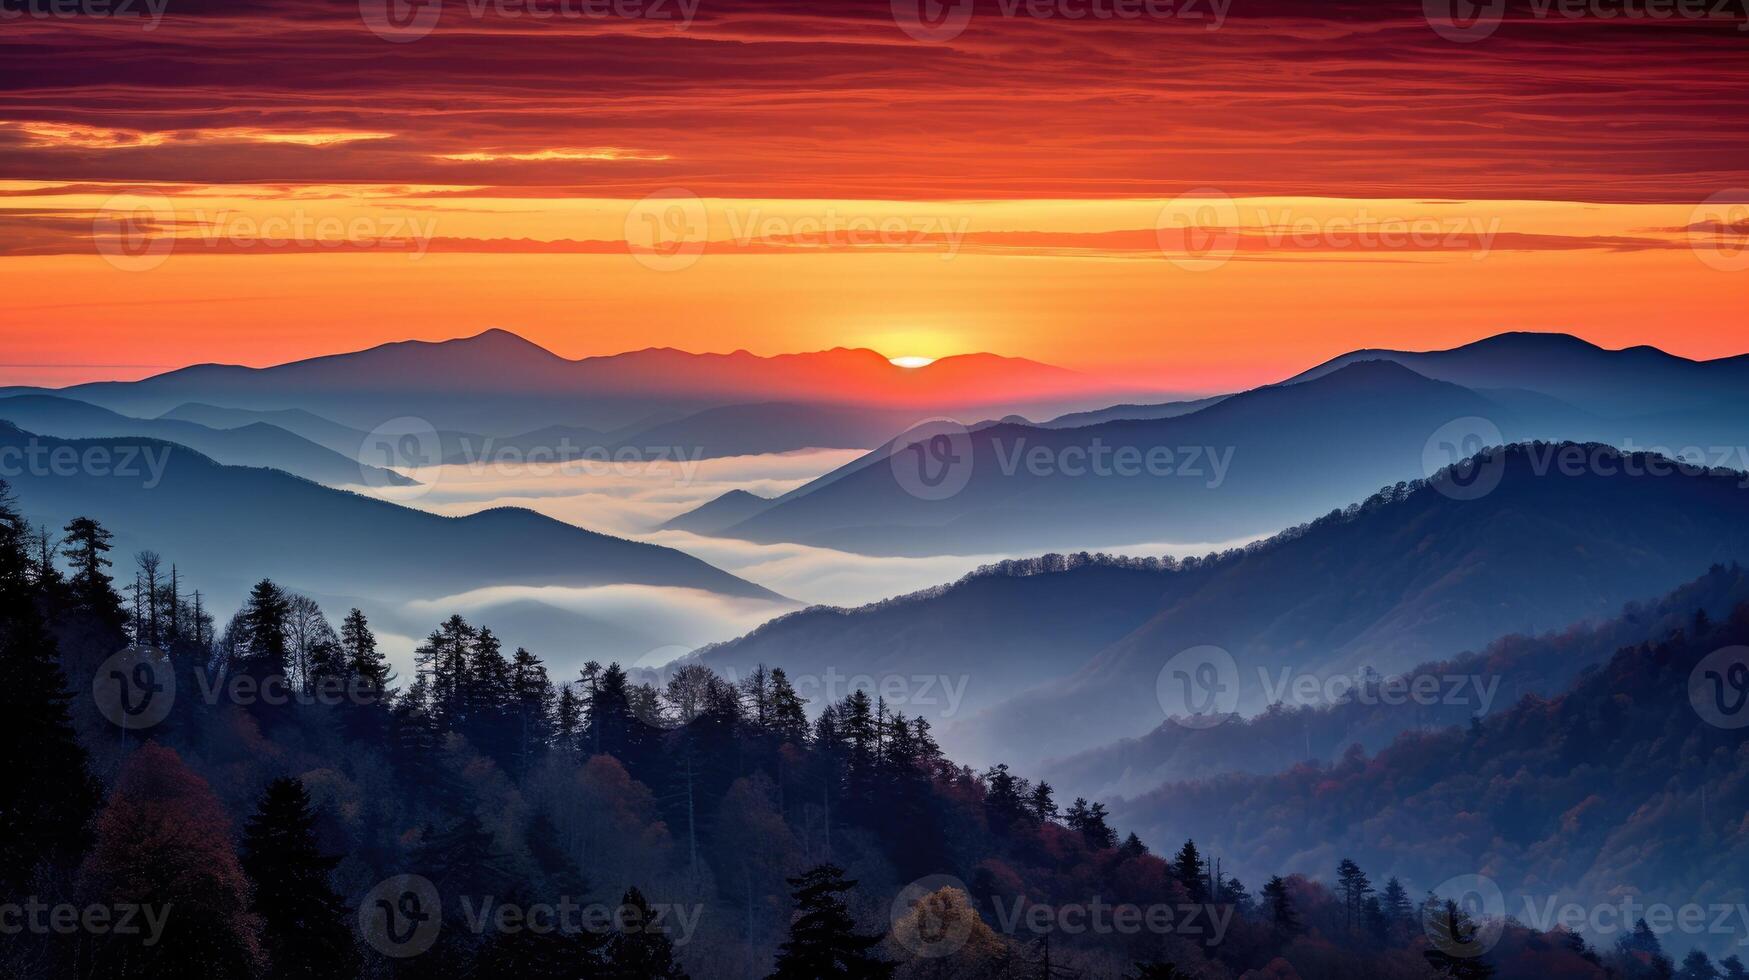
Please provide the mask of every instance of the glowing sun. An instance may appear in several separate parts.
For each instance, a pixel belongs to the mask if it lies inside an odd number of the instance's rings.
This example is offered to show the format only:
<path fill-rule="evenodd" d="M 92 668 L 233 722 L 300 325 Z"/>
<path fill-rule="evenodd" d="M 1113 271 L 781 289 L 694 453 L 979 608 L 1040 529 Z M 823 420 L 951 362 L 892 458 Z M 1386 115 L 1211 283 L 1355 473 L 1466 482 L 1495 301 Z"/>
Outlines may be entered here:
<path fill-rule="evenodd" d="M 901 356 L 889 358 L 890 363 L 901 368 L 910 369 L 923 368 L 933 363 L 937 358 L 911 355 L 913 356 Z"/>

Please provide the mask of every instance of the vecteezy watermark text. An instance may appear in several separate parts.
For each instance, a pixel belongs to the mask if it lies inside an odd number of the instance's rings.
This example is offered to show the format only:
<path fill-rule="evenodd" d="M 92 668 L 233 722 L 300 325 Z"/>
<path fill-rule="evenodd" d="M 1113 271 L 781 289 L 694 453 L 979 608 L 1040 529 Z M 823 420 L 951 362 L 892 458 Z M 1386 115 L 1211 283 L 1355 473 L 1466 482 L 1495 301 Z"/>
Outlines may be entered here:
<path fill-rule="evenodd" d="M 0 446 L 0 477 L 14 479 L 20 476 L 66 478 L 82 476 L 140 481 L 141 489 L 154 489 L 160 484 L 167 469 L 172 449 L 167 445 L 76 445 L 63 443 L 47 444 L 32 437 L 21 445 Z"/>
<path fill-rule="evenodd" d="M 67 936 L 83 934 L 91 935 L 142 936 L 141 946 L 152 947 L 159 942 L 172 909 L 172 904 L 159 905 L 127 903 L 78 905 L 70 903 L 50 903 L 32 895 L 21 902 L 0 902 L 0 935 L 15 936 L 22 934 Z"/>
<path fill-rule="evenodd" d="M 142 23 L 141 31 L 154 31 L 161 23 L 169 5 L 169 0 L 0 0 L 0 21 L 23 19 L 69 20 L 76 19 L 136 21 Z"/>

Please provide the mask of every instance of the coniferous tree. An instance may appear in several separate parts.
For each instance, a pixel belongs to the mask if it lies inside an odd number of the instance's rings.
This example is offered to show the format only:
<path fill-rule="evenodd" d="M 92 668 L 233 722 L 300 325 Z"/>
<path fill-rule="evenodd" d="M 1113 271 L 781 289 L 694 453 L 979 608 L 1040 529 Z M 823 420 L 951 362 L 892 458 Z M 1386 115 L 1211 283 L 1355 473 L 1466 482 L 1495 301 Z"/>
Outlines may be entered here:
<path fill-rule="evenodd" d="M 245 657 L 239 667 L 247 675 L 259 682 L 275 679 L 282 683 L 289 677 L 291 668 L 288 635 L 291 612 L 291 598 L 271 580 L 263 579 L 253 587 L 239 618 L 242 640 L 246 645 Z"/>
<path fill-rule="evenodd" d="M 70 695 L 58 661 L 56 643 L 42 623 L 33 600 L 25 525 L 4 482 L 0 480 L 0 770 L 6 774 L 0 781 L 0 893 L 17 894 L 39 862 L 64 865 L 76 862 L 90 840 L 91 822 L 100 800 L 100 788 L 90 772 L 87 753 L 76 737 L 69 714 Z"/>
<path fill-rule="evenodd" d="M 519 646 L 511 659 L 509 720 L 516 741 L 512 762 L 516 772 L 525 773 L 554 738 L 554 719 L 556 696 L 545 666 L 539 658 Z"/>
<path fill-rule="evenodd" d="M 1373 889 L 1367 876 L 1352 859 L 1343 859 L 1338 866 L 1337 875 L 1337 886 L 1343 900 L 1345 926 L 1351 930 L 1362 917 L 1364 902 Z"/>
<path fill-rule="evenodd" d="M 1723 980 L 1749 980 L 1749 969 L 1747 969 L 1739 956 L 1734 954 L 1723 958 L 1719 962 L 1720 974 Z"/>
<path fill-rule="evenodd" d="M 1380 897 L 1381 909 L 1388 923 L 1395 925 L 1409 920 L 1413 914 L 1413 905 L 1407 891 L 1397 877 L 1393 876 L 1388 879 Z"/>
<path fill-rule="evenodd" d="M 808 726 L 804 700 L 798 695 L 785 672 L 780 668 L 774 668 L 771 673 L 771 714 L 770 730 L 779 741 L 799 745 L 807 739 Z"/>
<path fill-rule="evenodd" d="M 115 591 L 111 577 L 103 570 L 113 564 L 107 556 L 114 535 L 90 517 L 77 517 L 63 528 L 66 535 L 62 542 L 62 552 L 69 560 L 73 571 L 68 583 L 69 596 L 76 607 L 87 611 L 105 625 L 118 630 L 128 621 L 122 609 L 121 597 Z"/>
<path fill-rule="evenodd" d="M 816 867 L 798 877 L 786 879 L 794 889 L 795 911 L 787 940 L 781 945 L 776 967 L 769 980 L 825 980 L 829 978 L 886 978 L 892 975 L 896 965 L 880 960 L 873 952 L 881 937 L 856 934 L 848 907 L 839 896 L 855 887 L 856 881 L 845 880 L 843 869 L 826 863 Z"/>
<path fill-rule="evenodd" d="M 331 887 L 329 876 L 341 859 L 322 854 L 316 842 L 315 819 L 304 784 L 296 778 L 279 778 L 270 783 L 244 830 L 240 858 L 242 868 L 253 883 L 251 910 L 260 918 L 269 966 L 266 976 L 272 980 L 342 980 L 356 975 L 359 960 L 343 900 Z"/>
<path fill-rule="evenodd" d="M 1479 928 L 1454 901 L 1434 899 L 1424 919 L 1431 945 L 1422 954 L 1436 974 L 1463 980 L 1486 980 L 1494 974 L 1494 968 L 1472 946 Z"/>
<path fill-rule="evenodd" d="M 675 959 L 673 945 L 663 926 L 658 926 L 649 904 L 638 889 L 632 888 L 624 894 L 616 920 L 620 926 L 607 942 L 605 956 L 608 976 L 654 980 L 688 980 L 688 976 Z"/>
<path fill-rule="evenodd" d="M 1676 980 L 1718 980 L 1722 975 L 1710 958 L 1703 950 L 1695 949 L 1687 954 L 1675 975 Z"/>
<path fill-rule="evenodd" d="M 1026 806 L 1033 819 L 1041 823 L 1055 820 L 1059 814 L 1057 805 L 1054 800 L 1054 788 L 1047 782 L 1040 780 L 1033 788 L 1026 801 Z"/>
<path fill-rule="evenodd" d="M 1208 900 L 1208 890 L 1201 856 L 1193 840 L 1187 840 L 1172 861 L 1171 869 L 1173 877 L 1183 888 L 1191 901 L 1200 903 Z"/>
<path fill-rule="evenodd" d="M 1262 890 L 1262 896 L 1268 909 L 1271 923 L 1282 936 L 1287 937 L 1298 933 L 1301 928 L 1297 913 L 1285 881 L 1279 875 L 1271 877 Z"/>

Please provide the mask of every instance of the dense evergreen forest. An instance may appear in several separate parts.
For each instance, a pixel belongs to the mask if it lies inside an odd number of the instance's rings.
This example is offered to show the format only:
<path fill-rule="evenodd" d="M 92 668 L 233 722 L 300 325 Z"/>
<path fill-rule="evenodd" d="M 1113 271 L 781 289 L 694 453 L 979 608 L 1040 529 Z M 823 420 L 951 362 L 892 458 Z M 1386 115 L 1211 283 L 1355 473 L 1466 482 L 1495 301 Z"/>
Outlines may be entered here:
<path fill-rule="evenodd" d="M 1602 950 L 1567 932 L 1540 933 L 1510 922 L 1486 943 L 1464 907 L 1342 862 L 1320 881 L 1294 874 L 1243 884 L 1191 841 L 1162 848 L 1113 826 L 1101 802 L 1057 799 L 1052 787 L 997 766 L 980 773 L 943 757 L 926 721 L 897 714 L 863 691 L 811 708 L 778 664 L 731 683 L 696 663 L 673 672 L 662 687 L 635 683 L 619 665 L 588 663 L 575 678 L 551 678 L 541 658 L 456 615 L 441 622 L 419 648 L 415 676 L 394 677 L 364 611 L 349 609 L 335 626 L 318 604 L 264 579 L 224 626 L 169 557 L 111 555 L 109 531 L 85 518 L 58 529 L 32 528 L 0 491 L 0 888 L 0 975 L 19 978 L 651 978 L 1124 978 L 1745 977 L 1742 963 L 1694 954 L 1678 965 L 1643 927 Z"/>

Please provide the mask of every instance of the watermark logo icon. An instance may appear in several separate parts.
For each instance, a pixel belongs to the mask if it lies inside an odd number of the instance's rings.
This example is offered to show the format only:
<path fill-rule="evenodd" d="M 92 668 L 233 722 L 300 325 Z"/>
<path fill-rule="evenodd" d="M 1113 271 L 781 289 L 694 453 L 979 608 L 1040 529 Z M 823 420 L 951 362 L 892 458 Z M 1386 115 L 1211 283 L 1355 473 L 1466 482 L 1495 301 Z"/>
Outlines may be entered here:
<path fill-rule="evenodd" d="M 1164 206 L 1156 218 L 1155 227 L 1158 246 L 1172 264 L 1188 271 L 1209 271 L 1225 265 L 1238 250 L 1240 217 L 1237 205 L 1231 197 L 1216 189 L 1202 188 L 1178 196 Z"/>
<path fill-rule="evenodd" d="M 958 37 L 969 25 L 974 9 L 974 0 L 891 0 L 891 11 L 895 23 L 911 38 L 926 43 L 945 43 Z"/>
<path fill-rule="evenodd" d="M 404 415 L 384 422 L 368 432 L 357 454 L 363 484 L 397 500 L 413 499 L 428 493 L 440 478 L 443 460 L 441 437 L 426 419 Z M 390 474 L 399 474 L 415 482 L 410 486 L 396 483 Z"/>
<path fill-rule="evenodd" d="M 1716 650 L 1701 660 L 1691 672 L 1688 683 L 1688 694 L 1691 705 L 1700 717 L 1709 724 L 1722 729 L 1738 729 L 1749 726 L 1749 646 L 1735 645 Z"/>
<path fill-rule="evenodd" d="M 1491 37 L 1503 22 L 1505 13 L 1505 0 L 1488 0 L 1478 3 L 1473 0 L 1423 0 L 1424 17 L 1431 28 L 1443 39 L 1456 43 L 1475 43 Z"/>
<path fill-rule="evenodd" d="M 360 15 L 366 26 L 381 39 L 393 43 L 408 43 L 426 37 L 435 27 L 441 14 L 442 0 L 359 0 Z"/>
<path fill-rule="evenodd" d="M 936 896 L 945 888 L 965 894 L 969 891 L 962 881 L 952 876 L 936 874 L 923 877 L 910 883 L 898 892 L 890 906 L 890 932 L 895 941 L 919 958 L 932 959 L 949 956 L 963 948 L 969 940 L 973 926 L 971 917 L 945 916 Z"/>
<path fill-rule="evenodd" d="M 1691 214 L 1688 229 L 1691 249 L 1702 262 L 1717 271 L 1738 272 L 1749 270 L 1749 189 L 1735 188 L 1714 194 L 1696 206 Z"/>
<path fill-rule="evenodd" d="M 93 700 L 99 713 L 113 724 L 127 731 L 139 731 L 152 728 L 166 719 L 173 707 L 176 695 L 174 671 L 166 654 L 153 646 L 129 646 L 110 656 L 97 668 L 92 681 Z"/>
<path fill-rule="evenodd" d="M 1503 451 L 1483 452 L 1503 445 L 1504 438 L 1500 430 L 1492 421 L 1481 417 L 1469 416 L 1455 419 L 1442 425 L 1429 436 L 1423 447 L 1423 473 L 1441 494 L 1456 500 L 1476 500 L 1492 492 L 1503 478 L 1506 459 Z"/>
<path fill-rule="evenodd" d="M 970 431 L 963 424 L 951 419 L 933 419 L 913 427 L 894 440 L 889 461 L 896 482 L 912 496 L 927 501 L 941 501 L 955 496 L 969 484 L 974 468 L 974 453 Z"/>
<path fill-rule="evenodd" d="M 1450 878 L 1431 891 L 1444 901 L 1429 901 L 1421 911 L 1424 931 L 1433 947 L 1451 957 L 1468 959 L 1483 955 L 1495 947 L 1503 933 L 1506 913 L 1505 897 L 1499 887 L 1489 876 L 1472 874 Z"/>
<path fill-rule="evenodd" d="M 442 927 L 441 897 L 432 881 L 419 875 L 401 874 L 381 882 L 365 895 L 358 908 L 361 935 L 372 948 L 388 958 L 405 958 L 427 952 L 437 939 Z"/>
<path fill-rule="evenodd" d="M 168 197 L 154 193 L 113 195 L 103 202 L 93 222 L 92 238 L 97 252 L 110 265 L 124 272 L 143 272 L 155 269 L 167 262 L 174 249 L 175 211 Z"/>
<path fill-rule="evenodd" d="M 682 188 L 664 188 L 644 197 L 631 207 L 624 221 L 625 241 L 632 256 L 645 267 L 660 272 L 680 271 L 697 263 L 706 249 L 709 233 L 709 217 L 704 201 L 692 192 Z"/>
<path fill-rule="evenodd" d="M 1216 645 L 1200 645 L 1182 651 L 1172 657 L 1161 669 L 1156 680 L 1156 697 L 1167 717 L 1183 727 L 1198 730 L 1213 728 L 1225 722 L 1238 707 L 1241 693 L 1238 665 L 1230 653 Z"/>

